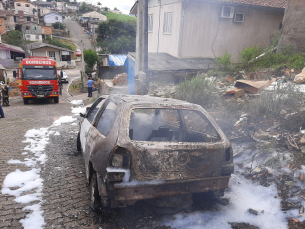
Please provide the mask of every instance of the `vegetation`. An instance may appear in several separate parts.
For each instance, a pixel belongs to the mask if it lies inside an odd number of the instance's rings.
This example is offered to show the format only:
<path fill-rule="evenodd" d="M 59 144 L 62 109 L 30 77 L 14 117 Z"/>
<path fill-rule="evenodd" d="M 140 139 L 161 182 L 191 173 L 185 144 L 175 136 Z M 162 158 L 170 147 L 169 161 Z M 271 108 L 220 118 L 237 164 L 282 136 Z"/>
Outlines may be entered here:
<path fill-rule="evenodd" d="M 68 44 L 66 44 L 58 39 L 53 38 L 53 40 L 49 35 L 48 37 L 47 35 L 46 40 L 48 44 L 60 47 L 66 48 L 72 50 L 74 49 L 75 51 L 75 49 L 72 45 Z"/>
<path fill-rule="evenodd" d="M 105 10 L 105 11 L 100 12 L 105 15 L 105 17 L 106 15 L 108 20 L 112 20 L 112 19 L 114 20 L 128 22 L 131 24 L 136 25 L 137 19 L 136 17 L 132 17 L 127 15 L 118 14 L 110 12 L 107 11 L 109 10 Z"/>
<path fill-rule="evenodd" d="M 79 7 L 80 12 L 84 13 L 90 11 L 90 9 L 88 5 L 84 2 L 83 2 L 80 8 Z"/>
<path fill-rule="evenodd" d="M 267 116 L 276 117 L 280 115 L 281 110 L 286 109 L 299 107 L 302 103 L 303 99 L 303 95 L 294 84 L 290 83 L 285 84 L 287 85 L 283 85 L 277 84 L 273 89 L 272 93 L 264 93 L 260 96 L 252 100 L 249 104 L 245 106 L 245 111 L 250 114 L 254 117 L 258 117 Z"/>
<path fill-rule="evenodd" d="M 86 68 L 86 70 L 92 70 L 94 65 L 96 64 L 98 60 L 98 56 L 97 53 L 90 49 L 86 49 L 88 50 L 84 50 L 84 60 L 87 65 Z"/>
<path fill-rule="evenodd" d="M 20 41 L 24 40 L 23 35 L 20 31 L 16 30 L 12 30 L 12 31 L 7 32 L 7 34 L 2 36 L 3 41 L 8 44 L 17 46 L 22 47 L 23 47 L 23 42 Z"/>
<path fill-rule="evenodd" d="M 221 71 L 231 71 L 232 69 L 232 61 L 231 59 L 232 55 L 227 52 L 224 55 L 218 58 L 216 58 L 216 61 L 217 69 Z"/>
<path fill-rule="evenodd" d="M 205 107 L 212 107 L 217 106 L 220 98 L 219 91 L 217 87 L 215 82 L 207 78 L 202 75 L 198 75 L 190 80 L 186 80 L 177 86 L 176 91 L 177 94 L 176 97 L 178 99 L 184 100 L 189 102 L 198 104 Z"/>
<path fill-rule="evenodd" d="M 135 51 L 136 39 L 136 21 L 124 18 L 130 16 L 125 16 L 123 17 L 119 17 L 116 19 L 108 19 L 108 21 L 103 22 L 99 24 L 98 30 L 97 45 L 103 49 L 103 53 L 120 54 L 126 54 L 131 51 Z M 123 16 L 122 14 L 117 16 Z"/>
<path fill-rule="evenodd" d="M 66 30 L 65 29 L 66 27 L 61 23 L 59 22 L 57 22 L 52 25 L 54 29 Z"/>

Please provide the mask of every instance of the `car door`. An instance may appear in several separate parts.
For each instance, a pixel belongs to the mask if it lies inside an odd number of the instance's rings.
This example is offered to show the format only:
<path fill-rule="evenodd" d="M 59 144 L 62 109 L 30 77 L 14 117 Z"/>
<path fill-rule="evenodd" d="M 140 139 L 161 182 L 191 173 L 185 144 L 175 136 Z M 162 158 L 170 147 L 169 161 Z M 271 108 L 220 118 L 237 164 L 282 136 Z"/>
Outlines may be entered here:
<path fill-rule="evenodd" d="M 108 157 L 114 146 L 116 142 L 117 138 L 118 131 L 117 124 L 115 129 L 113 127 L 117 118 L 117 111 L 118 107 L 114 102 L 110 101 L 106 103 L 97 116 L 94 122 L 94 126 L 91 128 L 88 136 L 88 140 L 91 144 L 91 148 L 90 159 L 92 162 L 94 169 L 101 175 L 100 171 L 105 169 L 108 159 Z"/>
<path fill-rule="evenodd" d="M 102 106 L 105 100 L 105 98 L 98 98 L 94 104 L 92 105 L 81 124 L 80 133 L 80 138 L 83 154 L 84 152 L 84 156 L 90 152 L 88 151 L 90 147 L 89 144 L 87 137 L 89 133 L 89 131 L 93 124 L 94 119 L 99 110 Z"/>

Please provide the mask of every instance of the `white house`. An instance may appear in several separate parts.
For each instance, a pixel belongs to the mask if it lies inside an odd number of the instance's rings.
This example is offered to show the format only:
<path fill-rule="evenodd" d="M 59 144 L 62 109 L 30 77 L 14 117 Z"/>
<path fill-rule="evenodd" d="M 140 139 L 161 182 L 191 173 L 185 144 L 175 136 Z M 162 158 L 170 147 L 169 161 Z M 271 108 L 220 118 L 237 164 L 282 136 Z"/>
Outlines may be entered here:
<path fill-rule="evenodd" d="M 38 7 L 34 4 L 30 2 L 22 0 L 18 0 L 20 1 L 15 1 L 14 4 L 15 12 L 21 11 L 30 13 L 34 13 L 38 12 Z"/>
<path fill-rule="evenodd" d="M 57 5 L 56 9 L 60 12 L 66 12 L 66 3 L 64 2 L 57 2 Z"/>
<path fill-rule="evenodd" d="M 50 26 L 55 23 L 58 22 L 62 23 L 63 22 L 63 18 L 62 15 L 55 12 L 51 12 L 49 13 L 44 15 L 44 24 L 45 22 L 46 26 Z"/>
<path fill-rule="evenodd" d="M 78 11 L 79 7 L 77 4 L 66 4 L 66 7 L 67 11 L 71 12 L 75 12 Z"/>
<path fill-rule="evenodd" d="M 53 10 L 47 7 L 41 7 L 39 8 L 40 14 L 41 16 L 45 16 L 44 15 L 49 13 L 52 12 L 53 12 Z"/>

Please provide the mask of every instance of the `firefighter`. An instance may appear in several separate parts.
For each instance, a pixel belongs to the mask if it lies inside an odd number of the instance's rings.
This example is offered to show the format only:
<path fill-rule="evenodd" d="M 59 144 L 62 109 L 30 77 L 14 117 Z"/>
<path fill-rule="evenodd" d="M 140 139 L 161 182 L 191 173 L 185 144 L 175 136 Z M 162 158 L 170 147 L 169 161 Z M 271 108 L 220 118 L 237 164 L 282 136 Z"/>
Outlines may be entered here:
<path fill-rule="evenodd" d="M 62 95 L 62 82 L 63 74 L 62 69 L 60 73 L 58 76 L 58 80 L 59 90 L 59 94 Z"/>
<path fill-rule="evenodd" d="M 2 88 L 3 102 L 3 106 L 10 106 L 9 101 L 9 89 L 6 84 L 3 90 Z"/>
<path fill-rule="evenodd" d="M 1 104 L 1 89 L 0 92 L 0 115 L 1 117 L 0 118 L 4 118 L 5 117 L 4 114 Z M 0 90 L 1 88 L 3 86 L 0 86 Z"/>

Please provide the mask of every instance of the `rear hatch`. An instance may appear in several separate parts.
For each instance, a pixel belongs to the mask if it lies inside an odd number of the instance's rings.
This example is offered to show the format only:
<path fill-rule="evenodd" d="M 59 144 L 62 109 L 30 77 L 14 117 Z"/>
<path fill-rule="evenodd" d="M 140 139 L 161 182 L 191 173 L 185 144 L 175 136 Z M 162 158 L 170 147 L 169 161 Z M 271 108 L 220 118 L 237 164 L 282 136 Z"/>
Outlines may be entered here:
<path fill-rule="evenodd" d="M 133 179 L 140 180 L 168 180 L 191 179 L 196 179 L 220 176 L 221 172 L 222 164 L 226 159 L 225 155 L 225 151 L 229 144 L 226 140 L 221 138 L 220 129 L 209 121 L 205 114 L 198 110 L 162 108 L 137 108 L 132 110 L 130 118 L 129 133 L 133 148 L 132 153 L 132 166 L 131 170 Z"/>

